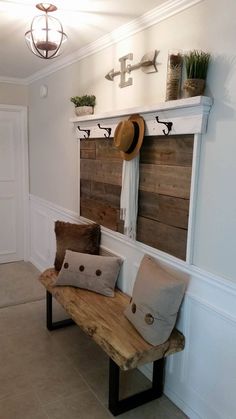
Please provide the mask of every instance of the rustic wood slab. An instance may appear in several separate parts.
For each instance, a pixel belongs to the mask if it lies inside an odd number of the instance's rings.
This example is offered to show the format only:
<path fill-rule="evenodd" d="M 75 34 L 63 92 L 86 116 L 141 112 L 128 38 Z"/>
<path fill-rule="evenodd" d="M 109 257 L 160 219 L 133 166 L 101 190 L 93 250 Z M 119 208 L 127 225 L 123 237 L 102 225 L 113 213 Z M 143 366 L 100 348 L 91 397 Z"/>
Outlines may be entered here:
<path fill-rule="evenodd" d="M 106 203 L 84 198 L 81 195 L 80 204 L 80 212 L 82 216 L 88 219 L 94 220 L 95 222 L 115 231 L 119 230 L 118 229 L 119 219 L 119 214 L 120 212 L 118 208 L 117 209 L 112 207 Z"/>
<path fill-rule="evenodd" d="M 129 297 L 117 289 L 114 298 L 104 296 L 88 291 L 68 286 L 64 287 L 54 286 L 57 276 L 57 272 L 52 268 L 45 271 L 40 277 L 40 281 L 45 287 L 57 300 L 76 323 L 96 342 L 119 367 L 124 370 L 132 369 L 182 350 L 184 349 L 184 337 L 181 333 L 174 329 L 169 339 L 163 344 L 157 346 L 153 346 L 149 344 L 139 335 L 131 324 L 125 317 L 123 313 L 125 308 L 129 302 Z"/>
<path fill-rule="evenodd" d="M 185 260 L 187 237 L 187 232 L 185 229 L 179 228 L 165 224 L 143 217 L 138 216 L 137 225 L 137 240 L 150 246 L 171 254 L 181 259 Z"/>
<path fill-rule="evenodd" d="M 193 135 L 184 135 L 182 136 L 177 136 L 165 137 L 161 136 L 147 137 L 145 138 L 143 146 L 140 152 L 140 162 L 148 164 L 170 165 L 181 166 L 192 166 L 193 144 Z"/>
<path fill-rule="evenodd" d="M 187 229 L 188 225 L 189 200 L 180 198 L 172 197 L 164 195 L 143 191 L 139 191 L 139 201 L 138 214 L 143 217 L 158 221 L 168 225 L 182 228 Z"/>

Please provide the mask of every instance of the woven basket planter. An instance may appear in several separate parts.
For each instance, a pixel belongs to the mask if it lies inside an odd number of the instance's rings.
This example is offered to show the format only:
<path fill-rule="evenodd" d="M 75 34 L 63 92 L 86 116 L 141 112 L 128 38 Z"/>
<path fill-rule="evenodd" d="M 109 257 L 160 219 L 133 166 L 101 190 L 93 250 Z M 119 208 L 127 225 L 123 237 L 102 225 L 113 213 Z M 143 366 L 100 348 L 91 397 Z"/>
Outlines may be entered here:
<path fill-rule="evenodd" d="M 204 94 L 205 86 L 205 80 L 203 79 L 186 79 L 183 86 L 184 91 L 184 95 L 186 98 L 189 97 L 199 96 Z"/>

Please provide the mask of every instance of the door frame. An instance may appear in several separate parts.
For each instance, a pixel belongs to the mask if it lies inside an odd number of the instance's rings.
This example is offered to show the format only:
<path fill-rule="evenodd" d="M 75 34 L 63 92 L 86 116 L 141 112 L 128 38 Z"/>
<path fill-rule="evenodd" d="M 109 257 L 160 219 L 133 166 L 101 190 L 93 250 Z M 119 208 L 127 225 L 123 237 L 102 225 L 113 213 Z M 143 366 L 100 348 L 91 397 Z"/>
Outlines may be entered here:
<path fill-rule="evenodd" d="M 29 161 L 28 138 L 28 111 L 26 106 L 11 105 L 5 104 L 0 104 L 0 111 L 11 112 L 17 112 L 20 117 L 20 127 L 19 140 L 21 152 L 21 166 L 23 175 L 21 181 L 21 185 L 23 197 L 23 233 L 24 231 L 23 255 L 24 261 L 28 261 L 30 257 L 29 244 L 29 234 L 30 230 L 29 215 Z"/>

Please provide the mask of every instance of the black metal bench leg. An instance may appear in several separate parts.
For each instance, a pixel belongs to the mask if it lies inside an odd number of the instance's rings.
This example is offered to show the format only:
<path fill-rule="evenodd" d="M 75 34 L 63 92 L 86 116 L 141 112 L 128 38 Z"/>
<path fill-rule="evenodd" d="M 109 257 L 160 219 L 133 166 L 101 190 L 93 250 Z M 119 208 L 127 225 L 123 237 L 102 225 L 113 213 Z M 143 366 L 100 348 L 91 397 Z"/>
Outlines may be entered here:
<path fill-rule="evenodd" d="M 109 409 L 114 416 L 116 416 L 125 412 L 162 396 L 163 392 L 163 388 L 164 370 L 165 359 L 163 358 L 158 360 L 153 363 L 153 372 L 152 387 L 148 389 L 124 399 L 119 400 L 119 385 L 120 369 L 118 365 L 110 358 L 109 373 Z"/>
<path fill-rule="evenodd" d="M 47 329 L 51 331 L 57 329 L 61 328 L 75 324 L 75 322 L 71 319 L 67 319 L 60 321 L 53 322 L 52 317 L 52 294 L 48 291 L 46 291 L 46 319 Z"/>

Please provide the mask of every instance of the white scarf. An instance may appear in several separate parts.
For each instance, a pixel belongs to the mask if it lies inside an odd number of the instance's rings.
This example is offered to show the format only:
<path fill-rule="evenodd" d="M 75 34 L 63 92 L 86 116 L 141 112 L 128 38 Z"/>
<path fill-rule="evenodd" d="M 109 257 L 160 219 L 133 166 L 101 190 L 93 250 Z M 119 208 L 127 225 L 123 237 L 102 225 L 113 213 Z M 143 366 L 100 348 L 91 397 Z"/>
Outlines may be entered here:
<path fill-rule="evenodd" d="M 129 161 L 123 160 L 122 181 L 122 187 L 120 201 L 120 219 L 124 221 L 124 234 L 134 240 L 136 239 L 136 228 L 138 208 L 138 200 L 139 178 L 139 153 L 136 157 Z"/>

